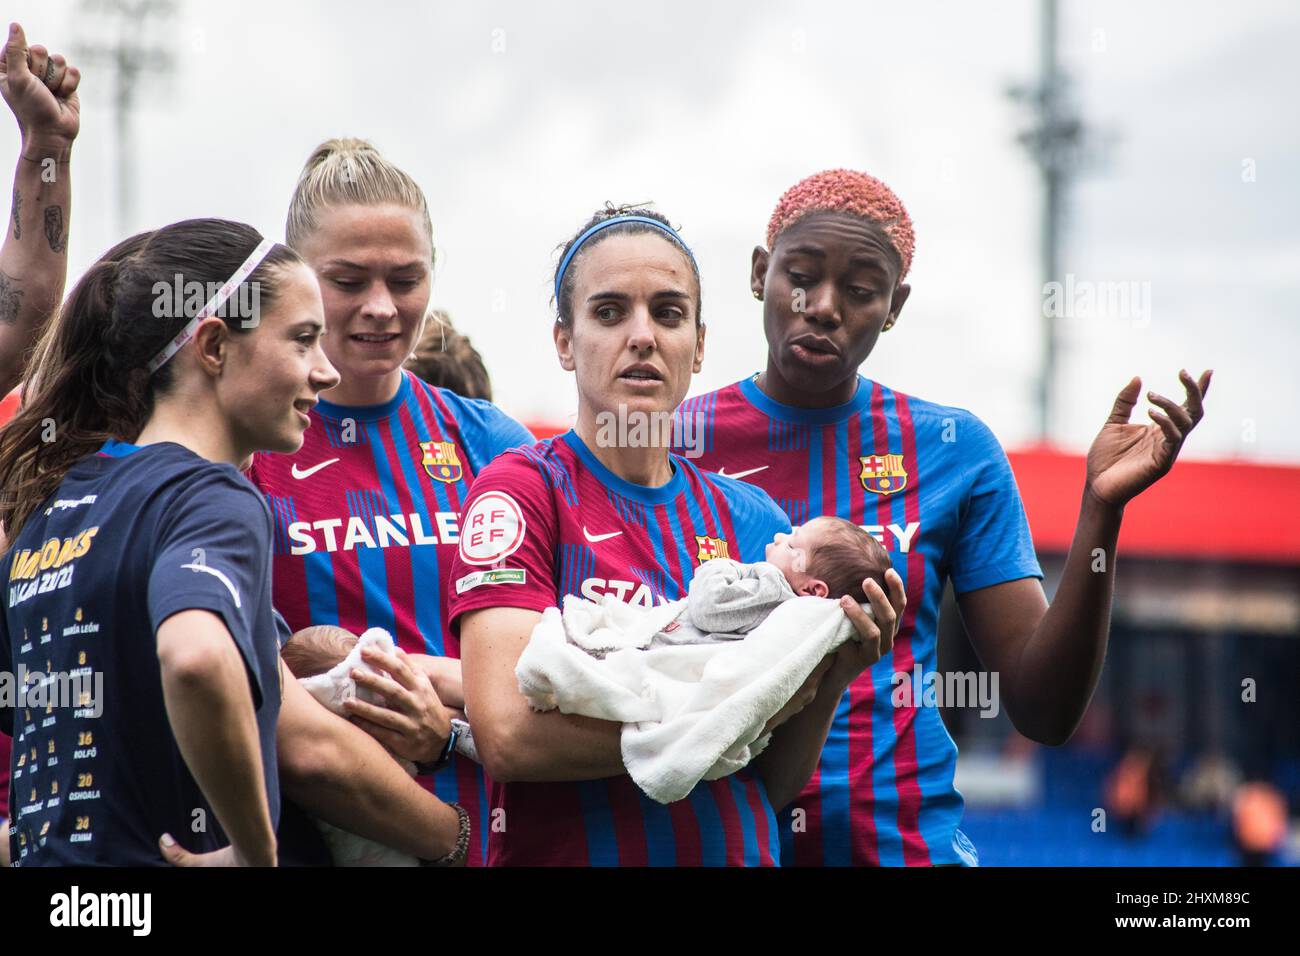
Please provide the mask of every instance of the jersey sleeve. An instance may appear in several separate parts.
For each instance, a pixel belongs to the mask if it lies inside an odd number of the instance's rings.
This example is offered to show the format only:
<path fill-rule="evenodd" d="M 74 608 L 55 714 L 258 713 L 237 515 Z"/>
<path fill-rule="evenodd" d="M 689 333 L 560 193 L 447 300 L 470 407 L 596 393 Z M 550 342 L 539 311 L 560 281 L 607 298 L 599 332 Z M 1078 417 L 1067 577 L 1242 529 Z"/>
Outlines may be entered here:
<path fill-rule="evenodd" d="M 477 474 L 506 450 L 523 445 L 533 445 L 537 441 L 528 429 L 491 402 L 481 399 L 468 399 L 444 389 L 440 395 L 455 411 L 463 445 L 470 459 L 470 465 Z"/>
<path fill-rule="evenodd" d="M 287 621 L 279 611 L 273 608 L 272 613 L 276 631 L 277 644 L 281 650 L 293 635 L 293 633 Z"/>
<path fill-rule="evenodd" d="M 525 456 L 511 453 L 500 457 L 477 475 L 462 513 L 458 552 L 452 564 L 449 603 L 450 625 L 453 633 L 459 633 L 460 618 L 465 613 L 489 607 L 510 607 L 541 611 L 560 603 L 554 572 L 558 535 L 554 488 L 539 466 Z"/>
<path fill-rule="evenodd" d="M 1022 578 L 1043 576 L 1035 553 L 1025 510 L 1006 454 L 989 428 L 972 414 L 960 426 L 972 440 L 968 456 L 967 489 L 953 550 L 950 572 L 955 593 L 962 593 Z"/>
<path fill-rule="evenodd" d="M 763 490 L 751 484 L 714 473 L 709 473 L 706 479 L 723 493 L 731 511 L 733 526 L 741 552 L 738 558 L 743 564 L 764 561 L 767 546 L 778 532 L 790 533 L 792 529 L 788 516 Z"/>
<path fill-rule="evenodd" d="M 158 526 L 159 538 L 148 585 L 148 605 L 151 626 L 155 633 L 166 619 L 184 610 L 203 609 L 221 616 L 244 660 L 257 707 L 261 705 L 263 690 L 258 677 L 258 642 L 276 639 L 276 634 L 259 633 L 258 611 L 264 590 L 270 589 L 271 516 L 257 491 L 238 473 L 216 466 L 199 472 L 169 506 Z"/>

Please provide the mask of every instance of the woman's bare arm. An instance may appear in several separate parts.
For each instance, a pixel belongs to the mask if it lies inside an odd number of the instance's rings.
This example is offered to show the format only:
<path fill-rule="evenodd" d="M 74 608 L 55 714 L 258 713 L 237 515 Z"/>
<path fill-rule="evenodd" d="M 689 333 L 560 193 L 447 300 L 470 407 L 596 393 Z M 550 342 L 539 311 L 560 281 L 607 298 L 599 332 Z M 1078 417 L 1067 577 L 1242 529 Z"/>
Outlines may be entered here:
<path fill-rule="evenodd" d="M 10 215 L 0 252 L 0 395 L 8 392 L 21 380 L 28 353 L 60 303 L 66 276 L 71 207 L 70 155 L 79 127 L 78 70 L 40 46 L 28 47 L 21 27 L 16 24 L 7 41 L 0 71 L 0 92 L 15 115 L 23 139 L 15 173 Z"/>
<path fill-rule="evenodd" d="M 284 676 L 284 693 L 277 733 L 282 792 L 310 814 L 348 831 L 424 859 L 437 859 L 452 851 L 459 834 L 459 818 L 455 810 L 424 790 L 372 737 L 322 706 L 286 672 Z"/>
<path fill-rule="evenodd" d="M 1090 448 L 1078 522 L 1060 583 L 1050 608 L 1039 581 L 1029 577 L 962 594 L 957 600 L 971 641 L 984 666 L 997 673 L 1007 711 L 1018 731 L 1037 741 L 1056 746 L 1068 740 L 1083 717 L 1099 679 L 1107 647 L 1119 532 L 1125 505 L 1170 471 L 1188 434 L 1203 417 L 1203 400 L 1213 374 L 1208 369 L 1196 380 L 1184 369 L 1179 376 L 1187 397 L 1182 405 L 1149 391 L 1151 425 L 1130 424 L 1129 420 L 1140 393 L 1141 381 L 1135 378 L 1119 392 L 1109 417 Z"/>
<path fill-rule="evenodd" d="M 621 723 L 555 712 L 535 712 L 520 691 L 515 674 L 516 665 L 541 615 L 535 611 L 513 608 L 489 608 L 465 614 L 461 622 L 461 651 L 466 709 L 474 731 L 475 742 L 488 776 L 499 782 L 587 780 L 626 774 L 620 748 Z"/>
<path fill-rule="evenodd" d="M 236 645 L 220 616 L 210 611 L 194 609 L 170 615 L 157 630 L 157 647 L 165 706 L 171 727 L 183 758 L 232 844 L 238 860 L 249 865 L 275 866 L 276 840 L 269 811 L 256 716 L 245 665 Z"/>

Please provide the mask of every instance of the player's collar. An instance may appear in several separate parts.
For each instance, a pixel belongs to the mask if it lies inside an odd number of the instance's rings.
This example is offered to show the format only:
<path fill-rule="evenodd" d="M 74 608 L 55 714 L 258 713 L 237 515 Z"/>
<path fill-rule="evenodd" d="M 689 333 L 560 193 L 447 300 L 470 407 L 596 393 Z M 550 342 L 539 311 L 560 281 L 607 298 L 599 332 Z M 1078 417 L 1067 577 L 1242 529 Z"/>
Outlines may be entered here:
<path fill-rule="evenodd" d="M 771 418 L 795 424 L 821 425 L 837 423 L 848 419 L 864 411 L 870 403 L 872 391 L 872 383 L 859 374 L 856 392 L 849 402 L 836 406 L 821 408 L 807 408 L 787 405 L 776 401 L 766 395 L 757 385 L 754 377 L 747 378 L 737 383 L 742 395 L 756 408 Z"/>
<path fill-rule="evenodd" d="M 325 417 L 337 420 L 349 418 L 360 421 L 376 421 L 391 415 L 406 401 L 411 392 L 410 373 L 403 369 L 402 381 L 396 393 L 389 401 L 374 405 L 352 406 L 333 403 L 322 398 L 318 400 L 315 410 Z"/>
<path fill-rule="evenodd" d="M 99 448 L 98 453 L 109 457 L 124 458 L 140 450 L 140 446 L 116 440 L 110 438 Z"/>
<path fill-rule="evenodd" d="M 666 484 L 656 487 L 647 487 L 630 482 L 616 475 L 600 462 L 573 429 L 559 436 L 574 452 L 587 470 L 608 489 L 623 497 L 649 505 L 663 504 L 672 500 L 687 488 L 685 470 L 677 460 L 677 456 L 670 454 L 669 459 L 674 473 Z"/>

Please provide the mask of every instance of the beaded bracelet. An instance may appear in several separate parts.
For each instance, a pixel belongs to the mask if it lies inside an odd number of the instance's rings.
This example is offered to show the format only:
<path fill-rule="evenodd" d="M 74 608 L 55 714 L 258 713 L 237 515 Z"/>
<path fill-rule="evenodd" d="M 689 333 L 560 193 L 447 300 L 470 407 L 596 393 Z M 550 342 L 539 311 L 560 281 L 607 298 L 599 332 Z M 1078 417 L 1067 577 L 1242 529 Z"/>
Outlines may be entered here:
<path fill-rule="evenodd" d="M 420 860 L 421 866 L 436 867 L 454 866 L 463 863 L 467 857 L 471 830 L 470 818 L 466 810 L 460 805 L 456 803 L 447 804 L 458 812 L 459 824 L 459 834 L 455 845 L 449 853 L 435 860 L 428 861 Z"/>

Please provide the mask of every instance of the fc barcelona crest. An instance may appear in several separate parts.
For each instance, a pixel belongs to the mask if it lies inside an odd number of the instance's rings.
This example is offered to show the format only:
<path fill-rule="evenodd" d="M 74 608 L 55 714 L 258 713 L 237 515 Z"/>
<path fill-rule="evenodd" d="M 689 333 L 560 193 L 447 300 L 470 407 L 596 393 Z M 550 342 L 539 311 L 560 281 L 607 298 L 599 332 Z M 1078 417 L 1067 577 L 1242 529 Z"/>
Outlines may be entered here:
<path fill-rule="evenodd" d="M 876 494 L 889 495 L 902 491 L 906 487 L 908 477 L 901 454 L 860 456 L 861 468 L 860 479 L 865 489 Z"/>
<path fill-rule="evenodd" d="M 419 443 L 423 454 L 422 463 L 428 475 L 435 480 L 445 483 L 453 483 L 459 481 L 464 473 L 454 442 L 427 441 Z"/>
<path fill-rule="evenodd" d="M 697 559 L 700 563 L 717 558 L 730 559 L 728 543 L 725 539 L 699 535 L 695 535 L 698 550 Z"/>

